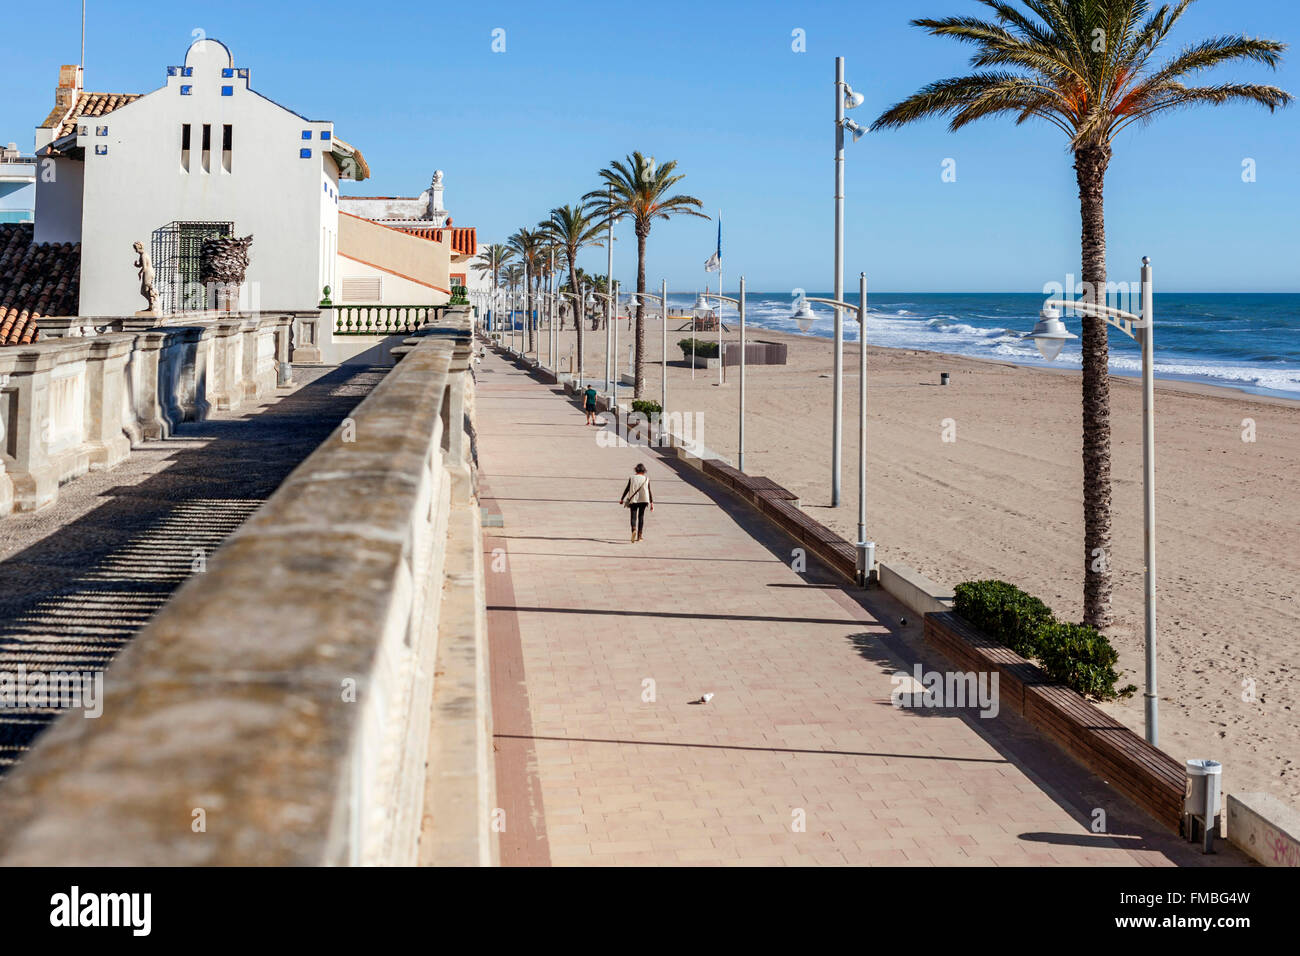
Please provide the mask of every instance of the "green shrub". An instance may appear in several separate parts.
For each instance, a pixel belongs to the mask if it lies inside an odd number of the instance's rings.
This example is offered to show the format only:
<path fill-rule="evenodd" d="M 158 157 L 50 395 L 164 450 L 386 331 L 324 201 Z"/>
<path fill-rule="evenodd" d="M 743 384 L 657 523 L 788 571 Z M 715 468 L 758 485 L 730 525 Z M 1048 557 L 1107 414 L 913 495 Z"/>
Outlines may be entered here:
<path fill-rule="evenodd" d="M 991 637 L 1025 657 L 1037 660 L 1050 678 L 1085 696 L 1103 700 L 1130 696 L 1137 688 L 1131 684 L 1117 691 L 1114 686 L 1119 677 L 1115 669 L 1119 654 L 1106 637 L 1089 626 L 1058 621 L 1042 601 L 1006 582 L 994 580 L 963 582 L 955 588 L 954 610 L 959 616 Z"/>
<path fill-rule="evenodd" d="M 451 288 L 451 295 L 448 304 L 453 306 L 458 305 L 465 305 L 469 304 L 466 287 L 454 285 Z"/>
<path fill-rule="evenodd" d="M 718 358 L 719 351 L 718 342 L 690 338 L 686 338 L 678 341 L 678 346 L 682 350 L 684 357 L 688 357 L 692 354 L 702 358 Z"/>
<path fill-rule="evenodd" d="M 961 583 L 955 590 L 954 610 L 963 618 L 1003 644 L 1026 658 L 1038 657 L 1040 628 L 1054 620 L 1051 610 L 1039 599 L 1006 582 L 994 580 Z"/>
<path fill-rule="evenodd" d="M 659 402 L 645 399 L 637 399 L 632 402 L 631 406 L 632 412 L 638 412 L 647 416 L 658 414 L 662 412 L 662 408 Z"/>
<path fill-rule="evenodd" d="M 1119 677 L 1115 669 L 1119 654 L 1107 638 L 1090 626 L 1056 621 L 1044 626 L 1040 632 L 1041 662 L 1049 677 L 1085 695 L 1099 699 L 1110 699 L 1133 691 L 1129 688 L 1117 693 L 1114 686 Z"/>

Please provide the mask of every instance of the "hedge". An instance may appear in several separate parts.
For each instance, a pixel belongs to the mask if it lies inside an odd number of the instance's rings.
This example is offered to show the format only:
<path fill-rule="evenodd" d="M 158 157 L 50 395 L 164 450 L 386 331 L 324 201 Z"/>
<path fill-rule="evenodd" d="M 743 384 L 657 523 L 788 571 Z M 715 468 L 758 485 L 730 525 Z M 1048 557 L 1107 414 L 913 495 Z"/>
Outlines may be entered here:
<path fill-rule="evenodd" d="M 632 402 L 631 407 L 632 411 L 641 413 L 647 416 L 662 413 L 662 408 L 659 402 L 653 400 L 643 399 L 637 399 Z"/>
<path fill-rule="evenodd" d="M 1131 684 L 1119 690 L 1114 689 L 1119 676 L 1115 669 L 1119 655 L 1107 638 L 1090 626 L 1058 621 L 1043 601 L 1004 581 L 985 580 L 960 583 L 955 589 L 954 611 L 971 624 L 1026 658 L 1038 660 L 1050 678 L 1086 696 L 1104 700 L 1132 694 L 1137 688 Z"/>
<path fill-rule="evenodd" d="M 692 354 L 704 358 L 717 358 L 719 353 L 719 347 L 717 342 L 697 339 L 686 338 L 678 341 L 678 346 L 682 350 L 684 357 L 688 357 Z"/>

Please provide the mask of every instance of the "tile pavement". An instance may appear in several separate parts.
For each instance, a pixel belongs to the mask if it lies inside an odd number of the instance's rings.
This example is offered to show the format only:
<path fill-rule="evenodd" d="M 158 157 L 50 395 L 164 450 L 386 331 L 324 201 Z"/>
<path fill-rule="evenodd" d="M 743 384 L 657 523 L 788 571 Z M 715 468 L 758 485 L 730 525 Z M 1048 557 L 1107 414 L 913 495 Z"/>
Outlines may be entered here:
<path fill-rule="evenodd" d="M 579 411 L 554 390 L 490 352 L 479 370 L 476 404 L 483 505 L 503 515 L 504 527 L 484 532 L 499 804 L 506 814 L 500 849 L 503 865 L 1167 865 L 1231 860 L 1201 857 L 1011 717 L 984 722 L 952 711 L 902 710 L 891 705 L 892 674 L 915 658 L 887 597 L 857 598 L 814 567 L 799 575 L 787 564 L 790 545 L 779 534 L 682 467 L 649 448 L 602 447 Z M 629 542 L 627 514 L 616 500 L 637 461 L 646 463 L 657 500 L 642 543 Z M 1091 832 L 1092 807 L 1107 810 L 1108 834 Z"/>

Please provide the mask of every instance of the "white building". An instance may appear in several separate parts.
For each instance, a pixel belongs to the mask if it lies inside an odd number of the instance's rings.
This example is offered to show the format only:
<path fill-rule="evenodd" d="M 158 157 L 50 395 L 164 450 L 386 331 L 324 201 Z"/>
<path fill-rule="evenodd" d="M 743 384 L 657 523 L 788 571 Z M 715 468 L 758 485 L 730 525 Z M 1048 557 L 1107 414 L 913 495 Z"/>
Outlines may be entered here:
<path fill-rule="evenodd" d="M 0 224 L 30 222 L 34 220 L 35 203 L 36 159 L 32 156 L 22 154 L 13 142 L 6 147 L 0 148 Z"/>
<path fill-rule="evenodd" d="M 429 186 L 417 197 L 369 196 L 342 196 L 341 212 L 440 245 L 441 252 L 433 269 L 420 274 L 436 292 L 448 295 L 454 286 L 472 287 L 476 276 L 470 266 L 478 251 L 477 232 L 474 227 L 455 226 L 450 212 L 444 205 L 444 172 L 436 169 Z M 377 296 L 373 301 L 390 302 L 388 288 L 403 289 L 403 284 L 373 273 L 377 266 L 377 260 L 363 261 L 345 246 L 341 251 L 341 290 L 346 302 L 350 295 Z M 436 302 L 445 302 L 446 298 L 435 298 Z"/>
<path fill-rule="evenodd" d="M 81 243 L 80 316 L 128 315 L 145 308 L 134 264 L 133 243 L 140 242 L 151 253 L 164 312 L 205 309 L 209 303 L 198 281 L 198 251 L 203 239 L 212 235 L 254 236 L 240 308 L 299 310 L 316 308 L 325 285 L 337 284 L 339 179 L 364 180 L 370 173 L 360 152 L 336 137 L 333 122 L 306 119 L 251 89 L 248 68 L 239 67 L 221 42 L 207 38 L 191 45 L 181 66 L 167 67 L 166 86 L 144 95 L 84 92 L 79 67 L 62 67 L 54 111 L 36 131 L 38 157 L 53 160 L 53 175 L 37 178 L 35 242 Z"/>

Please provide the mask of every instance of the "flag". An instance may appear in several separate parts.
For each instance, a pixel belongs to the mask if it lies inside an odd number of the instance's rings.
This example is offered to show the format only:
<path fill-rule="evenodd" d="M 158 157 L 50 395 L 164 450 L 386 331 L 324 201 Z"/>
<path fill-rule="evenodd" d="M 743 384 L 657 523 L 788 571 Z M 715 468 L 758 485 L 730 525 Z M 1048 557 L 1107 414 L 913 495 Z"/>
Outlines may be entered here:
<path fill-rule="evenodd" d="M 719 214 L 716 252 L 705 262 L 705 272 L 720 272 L 721 268 L 721 219 Z"/>

